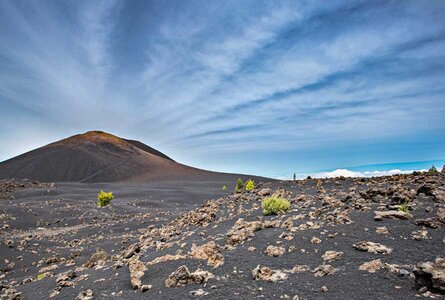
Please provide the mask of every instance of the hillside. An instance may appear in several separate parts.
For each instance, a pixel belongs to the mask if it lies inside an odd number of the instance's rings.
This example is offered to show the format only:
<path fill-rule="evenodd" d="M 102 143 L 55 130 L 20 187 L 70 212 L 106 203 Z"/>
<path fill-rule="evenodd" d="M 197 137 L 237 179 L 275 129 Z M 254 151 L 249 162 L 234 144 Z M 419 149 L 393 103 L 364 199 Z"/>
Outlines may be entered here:
<path fill-rule="evenodd" d="M 38 180 L 44 182 L 106 182 L 129 181 L 143 182 L 157 180 L 200 179 L 212 180 L 212 178 L 229 177 L 234 175 L 211 172 L 190 167 L 176 162 L 164 154 L 138 141 L 128 140 L 100 131 L 90 131 L 83 134 L 75 135 L 31 151 L 0 163 L 0 179 L 12 178 Z"/>

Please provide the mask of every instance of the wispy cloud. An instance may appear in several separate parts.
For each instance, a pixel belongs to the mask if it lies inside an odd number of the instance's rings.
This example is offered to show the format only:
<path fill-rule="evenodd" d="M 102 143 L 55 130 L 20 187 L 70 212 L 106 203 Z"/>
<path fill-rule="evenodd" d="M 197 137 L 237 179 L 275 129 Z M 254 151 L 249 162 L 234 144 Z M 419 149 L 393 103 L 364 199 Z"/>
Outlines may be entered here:
<path fill-rule="evenodd" d="M 393 160 L 400 148 L 387 148 L 390 142 L 400 142 L 412 160 L 443 155 L 444 145 L 443 139 L 445 104 L 445 5 L 439 1 L 420 2 L 416 1 L 278 1 L 191 1 L 157 2 L 119 1 L 31 2 L 6 0 L 0 2 L 0 119 L 0 160 L 46 142 L 85 130 L 97 128 L 140 139 L 186 162 L 206 168 L 212 156 L 243 158 L 258 152 L 267 153 L 271 157 L 285 152 L 290 163 L 276 168 L 292 170 L 292 165 L 306 164 L 302 154 L 317 150 L 323 156 L 336 152 L 326 167 L 334 167 L 351 157 L 359 157 L 353 150 L 370 144 L 383 145 L 378 159 Z M 24 132 L 34 132 L 35 142 L 23 143 Z M 233 171 L 249 171 L 248 164 L 238 163 Z M 434 139 L 427 145 L 418 145 L 428 137 Z M 364 160 L 373 161 L 375 156 L 369 155 Z"/>

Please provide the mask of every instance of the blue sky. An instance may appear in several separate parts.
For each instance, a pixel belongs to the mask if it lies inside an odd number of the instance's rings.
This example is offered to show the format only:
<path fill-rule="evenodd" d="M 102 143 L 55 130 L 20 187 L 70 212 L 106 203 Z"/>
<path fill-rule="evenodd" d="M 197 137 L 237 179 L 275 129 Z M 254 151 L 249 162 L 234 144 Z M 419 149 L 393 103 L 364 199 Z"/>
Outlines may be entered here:
<path fill-rule="evenodd" d="M 215 1 L 41 1 L 1 0 L 0 5 L 0 161 L 67 136 L 95 129 L 107 131 L 123 137 L 137 139 L 162 151 L 180 162 L 207 169 L 273 176 L 376 164 L 438 160 L 445 158 L 445 1 L 422 1 Z"/>

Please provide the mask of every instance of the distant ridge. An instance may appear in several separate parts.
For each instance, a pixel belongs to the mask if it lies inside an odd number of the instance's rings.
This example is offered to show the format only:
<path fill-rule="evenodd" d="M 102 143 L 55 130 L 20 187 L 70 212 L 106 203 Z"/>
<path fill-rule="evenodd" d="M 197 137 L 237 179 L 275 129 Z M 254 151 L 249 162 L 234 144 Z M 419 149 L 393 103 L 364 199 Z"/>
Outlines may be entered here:
<path fill-rule="evenodd" d="M 228 176 L 233 177 L 239 175 L 212 172 L 199 169 L 180 164 L 159 151 L 150 147 L 139 141 L 124 139 L 103 131 L 90 131 L 83 134 L 75 135 L 33 150 L 0 163 L 0 179 L 16 178 L 21 179 L 30 179 L 45 182 L 105 182 L 128 181 L 144 182 L 156 180 L 176 180 L 197 179 L 210 180 Z"/>

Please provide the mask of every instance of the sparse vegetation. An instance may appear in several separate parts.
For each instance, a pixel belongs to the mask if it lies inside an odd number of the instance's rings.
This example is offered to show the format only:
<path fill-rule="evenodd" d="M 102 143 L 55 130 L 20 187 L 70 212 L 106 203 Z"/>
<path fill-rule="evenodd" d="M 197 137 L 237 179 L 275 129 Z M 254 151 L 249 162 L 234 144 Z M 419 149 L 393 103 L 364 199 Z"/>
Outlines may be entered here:
<path fill-rule="evenodd" d="M 38 274 L 37 276 L 37 280 L 41 280 L 41 279 L 45 278 L 45 274 Z"/>
<path fill-rule="evenodd" d="M 438 171 L 434 165 L 428 170 L 429 175 L 430 174 L 438 174 Z"/>
<path fill-rule="evenodd" d="M 404 203 L 400 205 L 399 210 L 400 211 L 404 212 L 408 212 L 409 210 L 408 204 L 406 203 Z"/>
<path fill-rule="evenodd" d="M 222 187 L 222 191 L 226 191 L 227 189 L 226 185 L 223 185 Z"/>
<path fill-rule="evenodd" d="M 244 187 L 244 184 L 242 180 L 240 179 L 242 178 L 238 178 L 238 180 L 236 182 L 235 188 L 235 192 L 238 193 L 242 191 Z"/>
<path fill-rule="evenodd" d="M 112 192 L 104 192 L 102 189 L 98 194 L 97 198 L 98 198 L 97 206 L 99 207 L 103 207 L 109 205 L 114 197 Z"/>
<path fill-rule="evenodd" d="M 285 212 L 289 210 L 291 206 L 289 201 L 285 200 L 285 199 L 272 196 L 262 201 L 262 205 L 263 213 L 266 215 L 275 215 L 279 213 Z"/>
<path fill-rule="evenodd" d="M 254 181 L 253 181 L 249 179 L 246 184 L 245 187 L 245 191 L 252 191 L 255 187 Z"/>

